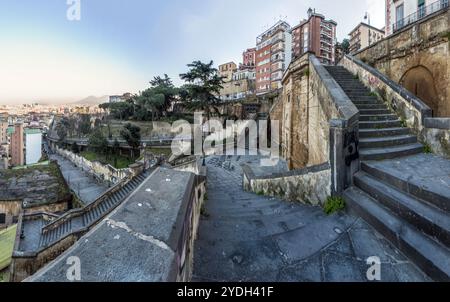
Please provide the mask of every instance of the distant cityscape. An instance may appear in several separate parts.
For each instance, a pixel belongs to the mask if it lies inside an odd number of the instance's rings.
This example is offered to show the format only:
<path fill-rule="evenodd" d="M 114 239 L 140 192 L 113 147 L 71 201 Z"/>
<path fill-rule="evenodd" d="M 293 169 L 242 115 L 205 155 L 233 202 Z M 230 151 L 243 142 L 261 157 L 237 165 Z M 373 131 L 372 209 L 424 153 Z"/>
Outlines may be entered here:
<path fill-rule="evenodd" d="M 0 105 L 0 281 L 21 282 L 193 282 L 407 282 L 450 281 L 450 84 L 450 13 L 448 0 L 385 0 L 385 27 L 372 26 L 369 8 L 362 21 L 353 23 L 347 39 L 338 42 L 340 26 L 332 15 L 326 16 L 313 7 L 301 13 L 294 27 L 283 19 L 275 22 L 266 30 L 255 34 L 254 44 L 241 45 L 242 56 L 239 62 L 225 59 L 222 63 L 194 58 L 184 66 L 186 71 L 173 79 L 164 73 L 152 77 L 141 91 L 125 91 L 103 96 L 89 96 L 80 101 L 64 104 L 45 104 L 41 103 Z M 211 295 L 206 291 L 190 291 L 186 286 L 179 295 Z"/>

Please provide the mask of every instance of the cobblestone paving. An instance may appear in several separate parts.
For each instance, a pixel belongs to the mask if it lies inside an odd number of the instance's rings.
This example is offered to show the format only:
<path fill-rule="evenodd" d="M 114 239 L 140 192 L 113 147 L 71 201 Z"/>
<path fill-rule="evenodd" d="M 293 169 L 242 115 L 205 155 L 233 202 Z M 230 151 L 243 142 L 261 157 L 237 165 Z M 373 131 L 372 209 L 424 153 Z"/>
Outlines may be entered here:
<path fill-rule="evenodd" d="M 366 262 L 369 257 L 376 256 L 381 259 L 381 281 L 390 282 L 398 281 L 403 282 L 428 281 L 427 277 L 367 224 L 360 219 L 344 213 L 326 216 L 320 208 L 287 202 L 246 192 L 242 188 L 242 171 L 240 165 L 244 163 L 255 163 L 259 158 L 245 156 L 235 157 L 212 157 L 207 160 L 208 168 L 208 199 L 206 203 L 206 214 L 201 219 L 198 239 L 195 246 L 194 273 L 193 281 L 244 281 L 333 282 L 342 281 L 361 282 L 368 281 L 366 275 L 370 266 Z"/>

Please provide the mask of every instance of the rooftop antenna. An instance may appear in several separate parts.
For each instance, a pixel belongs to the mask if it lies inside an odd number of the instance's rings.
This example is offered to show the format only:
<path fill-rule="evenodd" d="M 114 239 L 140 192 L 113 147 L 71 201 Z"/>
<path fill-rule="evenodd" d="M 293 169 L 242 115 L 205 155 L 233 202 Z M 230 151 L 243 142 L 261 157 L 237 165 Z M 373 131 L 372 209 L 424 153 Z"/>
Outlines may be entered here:
<path fill-rule="evenodd" d="M 370 16 L 368 12 L 366 12 L 364 17 L 365 18 L 363 19 L 368 21 L 368 25 L 372 25 L 370 23 Z"/>

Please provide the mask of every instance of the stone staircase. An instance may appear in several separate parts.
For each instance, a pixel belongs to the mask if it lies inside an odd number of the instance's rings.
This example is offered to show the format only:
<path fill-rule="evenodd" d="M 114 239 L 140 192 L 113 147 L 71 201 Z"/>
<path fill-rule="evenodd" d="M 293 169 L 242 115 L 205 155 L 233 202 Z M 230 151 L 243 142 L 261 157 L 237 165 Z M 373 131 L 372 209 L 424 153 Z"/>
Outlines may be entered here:
<path fill-rule="evenodd" d="M 42 227 L 39 244 L 39 248 L 45 248 L 54 244 L 70 234 L 89 229 L 113 210 L 119 205 L 149 176 L 148 171 L 135 177 L 120 189 L 98 199 L 98 201 L 81 209 L 66 213 L 57 219 Z"/>
<path fill-rule="evenodd" d="M 367 221 L 427 274 L 432 278 L 439 281 L 450 281 L 450 192 L 443 188 L 449 181 L 450 175 L 444 175 L 433 183 L 424 178 L 421 183 L 420 173 L 427 173 L 431 178 L 433 170 L 437 173 L 445 168 L 450 168 L 449 162 L 434 156 L 423 154 L 423 147 L 409 128 L 404 127 L 396 114 L 389 109 L 387 105 L 376 97 L 371 95 L 369 90 L 352 74 L 340 66 L 325 67 L 360 111 L 360 121 L 359 125 L 361 170 L 354 176 L 354 185 L 344 192 L 348 207 Z M 438 180 L 443 182 L 441 189 L 434 183 Z M 408 163 L 414 167 L 409 169 L 401 168 Z"/>
<path fill-rule="evenodd" d="M 370 90 L 363 85 L 355 76 L 342 67 L 338 66 L 330 66 L 325 67 L 360 111 L 360 154 L 361 160 L 378 160 L 410 155 L 421 153 L 424 147 L 418 143 L 416 136 L 412 134 L 410 129 L 406 127 L 402 127 L 402 121 L 384 103 L 375 96 L 371 94 Z"/>

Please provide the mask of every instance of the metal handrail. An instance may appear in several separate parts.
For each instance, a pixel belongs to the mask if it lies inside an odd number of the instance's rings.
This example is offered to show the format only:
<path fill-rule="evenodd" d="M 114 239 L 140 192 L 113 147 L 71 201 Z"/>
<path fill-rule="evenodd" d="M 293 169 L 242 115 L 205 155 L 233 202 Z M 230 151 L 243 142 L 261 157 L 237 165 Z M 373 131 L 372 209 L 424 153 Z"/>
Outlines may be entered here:
<path fill-rule="evenodd" d="M 411 14 L 404 18 L 400 20 L 399 20 L 392 25 L 392 32 L 394 33 L 405 27 L 426 17 L 439 11 L 449 7 L 449 0 L 439 0 L 427 6 L 420 7 L 415 13 Z"/>

